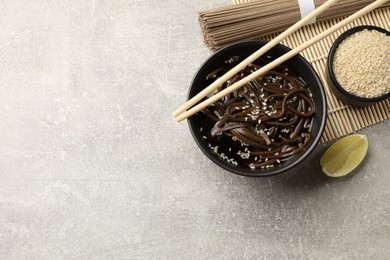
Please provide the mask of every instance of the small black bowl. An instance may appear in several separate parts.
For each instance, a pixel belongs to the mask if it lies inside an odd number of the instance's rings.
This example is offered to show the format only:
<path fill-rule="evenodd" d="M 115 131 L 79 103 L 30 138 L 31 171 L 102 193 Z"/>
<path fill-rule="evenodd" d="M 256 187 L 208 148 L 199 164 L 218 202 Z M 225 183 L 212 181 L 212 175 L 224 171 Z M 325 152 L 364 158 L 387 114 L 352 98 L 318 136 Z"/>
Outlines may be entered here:
<path fill-rule="evenodd" d="M 288 160 L 281 163 L 272 168 L 258 169 L 252 170 L 248 167 L 240 166 L 235 166 L 219 158 L 208 146 L 208 142 L 203 138 L 202 127 L 202 118 L 198 115 L 194 115 L 187 120 L 189 125 L 190 130 L 195 141 L 204 154 L 212 161 L 224 169 L 239 175 L 256 177 L 261 176 L 268 176 L 282 173 L 291 169 L 303 161 L 315 148 L 321 137 L 325 127 L 327 112 L 327 104 L 324 89 L 321 81 L 318 75 L 310 64 L 302 56 L 297 55 L 283 64 L 293 71 L 296 75 L 301 77 L 308 85 L 313 97 L 315 114 L 313 120 L 311 131 L 313 137 L 309 144 L 299 153 Z M 210 81 L 206 80 L 207 75 L 212 71 L 222 66 L 226 60 L 234 56 L 239 56 L 243 59 L 250 55 L 266 44 L 264 41 L 247 41 L 234 44 L 226 47 L 216 52 L 207 59 L 201 66 L 195 75 L 190 86 L 188 94 L 188 100 L 194 96 L 209 85 Z M 291 50 L 287 47 L 279 44 L 264 55 L 271 61 Z"/>
<path fill-rule="evenodd" d="M 335 41 L 331 47 L 328 56 L 325 73 L 327 82 L 330 89 L 335 96 L 342 101 L 347 104 L 360 107 L 366 106 L 386 99 L 390 97 L 390 92 L 378 97 L 372 98 L 366 98 L 354 95 L 345 90 L 340 84 L 337 80 L 333 70 L 333 66 L 334 56 L 337 49 L 341 42 L 351 35 L 357 32 L 365 30 L 375 30 L 390 36 L 390 32 L 382 28 L 374 26 L 358 26 L 350 29 L 341 34 Z"/>

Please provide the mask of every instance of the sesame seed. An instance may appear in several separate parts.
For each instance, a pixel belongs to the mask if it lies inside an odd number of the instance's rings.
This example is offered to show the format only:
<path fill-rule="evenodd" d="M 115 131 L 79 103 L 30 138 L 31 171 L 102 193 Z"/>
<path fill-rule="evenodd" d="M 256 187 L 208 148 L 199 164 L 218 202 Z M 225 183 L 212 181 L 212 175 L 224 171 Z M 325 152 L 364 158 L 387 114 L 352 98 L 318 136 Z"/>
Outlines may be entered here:
<path fill-rule="evenodd" d="M 363 30 L 347 37 L 338 47 L 334 58 L 333 69 L 338 82 L 342 85 L 344 89 L 350 93 L 367 98 L 371 98 L 390 92 L 390 78 L 388 58 L 382 58 L 387 56 L 390 45 L 390 37 L 383 33 L 373 30 Z M 351 55 L 356 49 L 357 55 Z M 354 67 L 349 65 L 353 63 Z M 370 50 L 368 55 L 367 50 Z"/>

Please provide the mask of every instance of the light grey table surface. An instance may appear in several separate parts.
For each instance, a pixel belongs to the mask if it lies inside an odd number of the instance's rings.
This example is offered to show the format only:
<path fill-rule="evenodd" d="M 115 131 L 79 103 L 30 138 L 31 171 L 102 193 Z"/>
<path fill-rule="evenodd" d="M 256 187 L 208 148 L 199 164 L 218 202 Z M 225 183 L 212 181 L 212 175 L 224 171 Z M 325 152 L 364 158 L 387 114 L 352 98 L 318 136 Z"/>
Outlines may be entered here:
<path fill-rule="evenodd" d="M 170 114 L 185 101 L 188 86 L 197 68 L 211 53 L 204 44 L 197 20 L 197 11 L 227 4 L 229 0 L 210 1 L 142 0 L 110 1 L 96 0 L 72 1 L 19 0 L 0 3 L 0 259 L 390 259 L 390 199 L 389 120 L 363 130 L 370 138 L 369 154 L 365 162 L 353 176 L 340 179 L 329 179 L 320 172 L 319 159 L 327 145 L 322 145 L 299 167 L 285 174 L 269 178 L 248 178 L 236 176 L 220 169 L 204 156 L 193 141 L 186 123 L 176 124 Z"/>

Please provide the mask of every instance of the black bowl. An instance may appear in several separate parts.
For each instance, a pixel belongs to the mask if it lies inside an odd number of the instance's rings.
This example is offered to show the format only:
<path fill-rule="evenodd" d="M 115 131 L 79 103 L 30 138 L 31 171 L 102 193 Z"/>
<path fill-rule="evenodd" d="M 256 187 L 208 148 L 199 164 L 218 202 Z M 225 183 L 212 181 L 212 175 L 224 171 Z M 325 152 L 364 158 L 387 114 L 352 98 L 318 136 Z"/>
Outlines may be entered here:
<path fill-rule="evenodd" d="M 206 156 L 220 167 L 233 173 L 245 176 L 268 176 L 278 174 L 287 171 L 291 169 L 300 163 L 314 150 L 322 135 L 326 123 L 327 107 L 326 97 L 322 83 L 318 75 L 310 64 L 302 56 L 298 55 L 284 63 L 284 64 L 307 83 L 312 94 L 315 103 L 314 108 L 315 114 L 313 120 L 311 132 L 313 137 L 309 144 L 299 153 L 288 160 L 271 168 L 259 169 L 252 170 L 248 167 L 240 166 L 235 166 L 221 159 L 209 149 L 207 141 L 203 137 L 201 130 L 202 126 L 202 121 L 199 114 L 193 116 L 188 119 L 189 128 L 195 141 L 199 147 Z M 212 71 L 222 66 L 224 62 L 233 56 L 239 56 L 243 59 L 247 57 L 267 43 L 263 41 L 247 41 L 234 44 L 226 47 L 216 52 L 207 59 L 199 69 L 192 80 L 188 94 L 188 100 L 194 96 L 209 85 L 210 81 L 206 80 L 206 76 Z M 266 53 L 264 56 L 271 60 L 283 55 L 291 49 L 287 47 L 279 44 Z"/>
<path fill-rule="evenodd" d="M 325 75 L 326 73 L 326 81 L 330 89 L 335 96 L 342 101 L 347 104 L 360 107 L 366 106 L 386 99 L 390 97 L 390 92 L 378 97 L 372 98 L 366 98 L 354 95 L 345 90 L 340 84 L 337 80 L 333 70 L 333 66 L 334 56 L 337 49 L 341 42 L 351 35 L 357 32 L 364 30 L 375 30 L 390 36 L 390 32 L 382 28 L 374 26 L 358 26 L 350 29 L 341 34 L 335 41 L 331 47 L 329 52 L 327 61 Z"/>

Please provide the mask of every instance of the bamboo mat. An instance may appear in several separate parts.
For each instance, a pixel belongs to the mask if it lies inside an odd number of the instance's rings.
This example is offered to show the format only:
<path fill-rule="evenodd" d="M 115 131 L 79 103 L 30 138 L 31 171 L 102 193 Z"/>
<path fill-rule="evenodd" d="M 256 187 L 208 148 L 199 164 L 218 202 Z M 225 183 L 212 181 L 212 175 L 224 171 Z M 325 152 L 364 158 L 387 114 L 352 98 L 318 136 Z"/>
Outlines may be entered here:
<path fill-rule="evenodd" d="M 390 119 L 390 98 L 376 104 L 362 108 L 353 107 L 345 104 L 336 98 L 331 92 L 325 80 L 325 69 L 328 52 L 332 44 L 341 33 L 350 28 L 361 25 L 374 25 L 390 30 L 390 8 L 382 8 L 374 11 L 364 16 L 333 34 L 325 38 L 321 41 L 308 48 L 301 53 L 313 66 L 323 81 L 328 101 L 328 117 L 324 133 L 321 139 L 321 143 L 333 140 L 361 129 L 380 122 Z M 294 48 L 342 20 L 341 17 L 336 19 L 328 20 L 305 26 L 284 40 L 281 44 Z M 272 34 L 259 39 L 270 40 L 275 38 L 277 34 Z M 235 4 L 253 1 L 254 0 L 232 0 Z"/>

